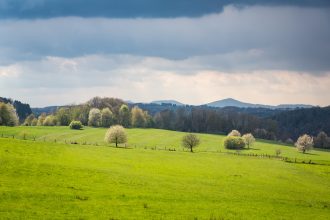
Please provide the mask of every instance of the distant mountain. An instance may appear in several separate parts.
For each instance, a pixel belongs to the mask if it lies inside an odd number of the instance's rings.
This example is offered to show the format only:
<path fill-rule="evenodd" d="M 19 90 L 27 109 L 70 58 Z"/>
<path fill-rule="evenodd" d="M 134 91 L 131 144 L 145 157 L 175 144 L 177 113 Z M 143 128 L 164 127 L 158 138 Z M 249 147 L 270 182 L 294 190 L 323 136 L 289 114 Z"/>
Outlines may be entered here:
<path fill-rule="evenodd" d="M 155 101 L 150 102 L 154 104 L 160 104 L 158 105 L 165 104 L 170 104 L 179 106 L 183 106 L 184 104 L 175 100 L 159 100 Z"/>
<path fill-rule="evenodd" d="M 214 107 L 219 107 L 221 108 L 230 106 L 234 107 L 243 108 L 261 108 L 280 109 L 289 109 L 304 108 L 308 108 L 315 107 L 311 105 L 297 104 L 283 104 L 274 106 L 270 105 L 255 104 L 242 102 L 231 98 L 229 98 L 225 99 L 216 101 L 206 104 L 207 106 Z"/>

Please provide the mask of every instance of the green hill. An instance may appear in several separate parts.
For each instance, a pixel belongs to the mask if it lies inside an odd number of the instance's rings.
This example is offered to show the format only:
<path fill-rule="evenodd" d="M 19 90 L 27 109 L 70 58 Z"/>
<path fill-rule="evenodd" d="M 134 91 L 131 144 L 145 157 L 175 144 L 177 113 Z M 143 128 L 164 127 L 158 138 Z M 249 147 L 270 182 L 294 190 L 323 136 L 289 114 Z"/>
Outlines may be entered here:
<path fill-rule="evenodd" d="M 328 219 L 330 215 L 330 165 L 289 163 L 273 158 L 234 155 L 226 153 L 222 146 L 223 136 L 199 134 L 202 142 L 196 153 L 183 152 L 179 142 L 184 133 L 152 129 L 128 129 L 129 142 L 125 149 L 106 146 L 103 141 L 105 129 L 86 128 L 80 131 L 69 130 L 65 127 L 0 127 L 0 167 L 0 219 L 7 219 L 214 219 Z M 311 159 L 326 164 L 330 161 L 330 152 L 314 150 L 307 154 L 298 153 L 293 147 L 258 141 L 251 150 L 244 150 L 241 154 L 274 154 L 275 149 L 281 148 L 283 156 L 305 160 Z M 175 148 L 177 151 L 169 151 L 164 148 Z M 28 140 L 23 140 L 24 134 Z M 151 150 L 155 145 L 157 150 Z M 75 141 L 79 144 L 70 144 Z"/>
<path fill-rule="evenodd" d="M 75 142 L 84 145 L 96 145 L 101 146 L 106 145 L 104 141 L 104 137 L 106 130 L 105 128 L 96 128 L 86 127 L 82 130 L 71 130 L 67 127 L 49 127 L 43 126 L 29 127 L 25 126 L 15 127 L 8 127 L 0 126 L 0 136 L 8 137 L 12 137 L 13 134 L 15 138 L 23 139 L 24 135 L 26 139 L 40 141 L 44 142 L 69 143 Z M 138 129 L 126 129 L 128 136 L 128 142 L 125 147 L 132 148 L 137 148 L 148 149 L 155 148 L 159 150 L 172 148 L 178 151 L 183 151 L 181 144 L 181 139 L 187 133 L 181 132 L 157 129 Z M 309 161 L 310 160 L 320 163 L 325 163 L 330 164 L 329 151 L 319 150 L 310 152 L 306 154 L 299 153 L 293 146 L 281 145 L 276 142 L 262 140 L 258 140 L 252 147 L 250 150 L 245 150 L 241 151 L 242 154 L 275 155 L 275 149 L 281 149 L 281 156 L 290 158 Z M 226 150 L 223 145 L 224 137 L 223 135 L 198 134 L 201 140 L 201 145 L 195 150 L 198 152 L 236 152 L 231 150 Z"/>

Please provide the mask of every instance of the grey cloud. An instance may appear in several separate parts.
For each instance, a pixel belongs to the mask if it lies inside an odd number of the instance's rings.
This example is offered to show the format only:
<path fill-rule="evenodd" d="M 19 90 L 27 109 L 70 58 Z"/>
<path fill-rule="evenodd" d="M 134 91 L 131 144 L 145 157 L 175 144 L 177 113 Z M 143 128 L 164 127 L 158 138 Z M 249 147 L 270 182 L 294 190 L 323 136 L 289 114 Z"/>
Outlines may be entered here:
<path fill-rule="evenodd" d="M 97 18 L 89 19 L 73 17 L 42 20 L 0 20 L 0 65 L 8 65 L 19 61 L 30 60 L 39 60 L 46 56 L 71 57 L 79 57 L 94 54 L 127 54 L 135 56 L 158 57 L 175 60 L 190 60 L 197 59 L 204 62 L 202 68 L 211 68 L 223 71 L 266 69 L 279 69 L 316 72 L 330 71 L 330 9 L 286 7 L 251 7 L 240 10 L 234 7 L 226 7 L 223 13 L 210 15 L 199 18 L 153 19 L 111 19 Z"/>
<path fill-rule="evenodd" d="M 226 6 L 232 4 L 242 7 L 254 5 L 275 6 L 290 6 L 313 7 L 330 7 L 330 2 L 326 0 L 266 0 L 180 0 L 119 0 L 34 0 L 0 0 L 0 18 L 21 18 L 25 19 L 48 18 L 68 16 L 87 17 L 127 18 L 144 17 L 144 18 L 189 17 L 195 17 L 213 13 L 218 13 Z"/>

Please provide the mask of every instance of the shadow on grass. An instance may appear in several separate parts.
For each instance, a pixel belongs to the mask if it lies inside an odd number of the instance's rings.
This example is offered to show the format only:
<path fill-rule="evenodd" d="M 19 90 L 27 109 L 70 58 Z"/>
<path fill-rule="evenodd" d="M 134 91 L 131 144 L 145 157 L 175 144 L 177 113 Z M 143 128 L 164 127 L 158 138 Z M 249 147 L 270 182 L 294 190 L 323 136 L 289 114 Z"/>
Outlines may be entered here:
<path fill-rule="evenodd" d="M 240 150 L 260 150 L 260 149 L 249 147 L 251 148 L 244 148 Z"/>
<path fill-rule="evenodd" d="M 312 153 L 306 152 L 301 154 L 310 155 L 314 155 L 319 156 L 319 154 Z"/>

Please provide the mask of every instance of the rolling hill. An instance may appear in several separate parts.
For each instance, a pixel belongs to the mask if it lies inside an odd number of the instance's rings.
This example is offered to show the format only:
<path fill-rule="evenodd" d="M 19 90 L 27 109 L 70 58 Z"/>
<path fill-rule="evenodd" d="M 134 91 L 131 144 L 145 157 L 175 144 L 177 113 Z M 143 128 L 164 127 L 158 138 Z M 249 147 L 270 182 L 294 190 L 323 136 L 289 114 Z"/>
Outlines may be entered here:
<path fill-rule="evenodd" d="M 88 128 L 75 132 L 65 127 L 20 127 L 14 128 L 0 127 L 0 208 L 1 218 L 8 219 L 181 219 L 327 219 L 330 212 L 330 166 L 295 163 L 288 163 L 278 159 L 270 159 L 261 155 L 279 148 L 283 151 L 283 155 L 295 157 L 317 158 L 330 162 L 329 152 L 315 150 L 305 155 L 298 153 L 291 147 L 260 141 L 251 150 L 241 153 L 245 154 L 253 152 L 260 155 L 256 157 L 225 153 L 221 143 L 223 136 L 200 134 L 202 144 L 196 153 L 183 152 L 179 148 L 181 136 L 185 133 L 153 129 L 128 129 L 129 148 L 118 148 L 101 145 L 105 129 Z M 178 149 L 175 151 L 164 150 L 164 146 Z M 77 140 L 78 144 L 72 144 L 67 140 Z M 21 140 L 24 132 L 28 140 Z M 98 145 L 88 143 L 99 141 Z"/>

